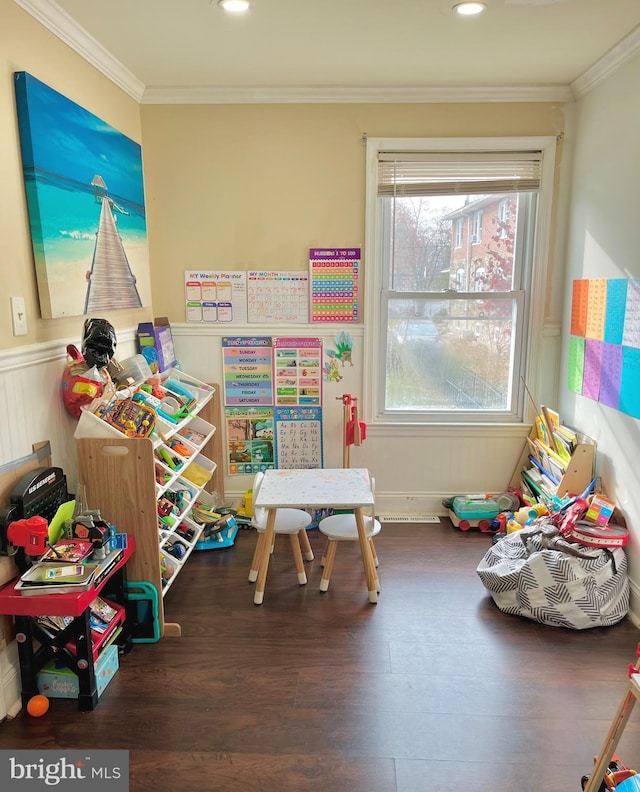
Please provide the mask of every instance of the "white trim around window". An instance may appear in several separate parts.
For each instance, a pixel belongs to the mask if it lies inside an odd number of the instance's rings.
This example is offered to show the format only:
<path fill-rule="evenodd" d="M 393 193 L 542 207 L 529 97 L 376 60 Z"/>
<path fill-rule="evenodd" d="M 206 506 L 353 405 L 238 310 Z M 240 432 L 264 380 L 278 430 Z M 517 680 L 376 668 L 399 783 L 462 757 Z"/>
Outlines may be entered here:
<path fill-rule="evenodd" d="M 384 363 L 379 352 L 386 336 L 384 306 L 381 296 L 384 283 L 377 229 L 380 221 L 377 191 L 379 161 L 379 151 L 408 152 L 445 152 L 455 151 L 508 153 L 536 150 L 541 152 L 542 158 L 533 254 L 528 313 L 526 319 L 528 327 L 527 345 L 522 369 L 529 388 L 535 390 L 541 358 L 544 312 L 552 217 L 556 141 L 554 137 L 535 137 L 504 138 L 368 138 L 366 158 L 366 257 L 364 359 L 364 385 L 361 403 L 364 416 L 374 431 L 376 426 L 408 424 L 427 427 L 443 422 L 443 418 L 421 418 L 386 415 L 381 399 L 380 381 L 385 376 Z M 530 411 L 523 394 L 519 397 L 518 409 L 511 417 L 511 421 L 525 423 Z M 482 416 L 469 422 L 484 423 Z M 456 423 L 456 419 L 451 416 L 446 421 Z"/>

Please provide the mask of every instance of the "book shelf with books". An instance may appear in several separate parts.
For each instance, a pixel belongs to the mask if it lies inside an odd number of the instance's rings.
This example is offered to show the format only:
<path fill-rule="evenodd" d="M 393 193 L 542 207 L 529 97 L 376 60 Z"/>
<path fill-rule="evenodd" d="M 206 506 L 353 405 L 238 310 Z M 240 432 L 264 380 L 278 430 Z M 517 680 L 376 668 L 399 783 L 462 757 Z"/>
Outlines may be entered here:
<path fill-rule="evenodd" d="M 516 465 L 510 484 L 537 502 L 541 500 L 548 504 L 562 499 L 569 495 L 579 495 L 589 487 L 594 478 L 596 442 L 581 432 L 560 424 L 558 414 L 546 409 L 546 414 L 536 415 L 536 420 L 526 440 L 526 444 Z"/>

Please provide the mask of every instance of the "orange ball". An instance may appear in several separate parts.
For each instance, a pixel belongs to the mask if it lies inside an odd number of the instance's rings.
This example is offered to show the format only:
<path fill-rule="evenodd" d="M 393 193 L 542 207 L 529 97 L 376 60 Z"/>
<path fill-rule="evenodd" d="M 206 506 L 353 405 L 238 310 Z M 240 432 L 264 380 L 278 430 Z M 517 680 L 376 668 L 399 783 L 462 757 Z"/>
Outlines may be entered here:
<path fill-rule="evenodd" d="M 49 710 L 49 700 L 46 696 L 38 694 L 32 697 L 27 704 L 27 712 L 33 717 L 41 717 Z"/>

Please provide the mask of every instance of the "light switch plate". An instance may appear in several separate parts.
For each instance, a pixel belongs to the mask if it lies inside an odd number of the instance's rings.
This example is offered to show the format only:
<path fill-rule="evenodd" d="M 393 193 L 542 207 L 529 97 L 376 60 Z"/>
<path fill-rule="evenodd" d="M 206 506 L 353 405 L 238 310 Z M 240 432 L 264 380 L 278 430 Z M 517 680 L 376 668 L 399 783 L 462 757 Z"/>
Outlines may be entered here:
<path fill-rule="evenodd" d="M 14 336 L 21 336 L 27 334 L 27 326 L 25 301 L 23 297 L 11 297 L 11 306 L 13 326 L 13 332 Z"/>

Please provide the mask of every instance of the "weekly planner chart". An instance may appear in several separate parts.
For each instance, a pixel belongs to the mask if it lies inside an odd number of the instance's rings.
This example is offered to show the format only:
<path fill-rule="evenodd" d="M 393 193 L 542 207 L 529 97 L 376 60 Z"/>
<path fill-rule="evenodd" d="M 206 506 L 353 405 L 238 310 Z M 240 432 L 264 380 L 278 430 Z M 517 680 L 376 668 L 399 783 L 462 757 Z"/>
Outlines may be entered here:
<path fill-rule="evenodd" d="M 243 271 L 185 271 L 186 322 L 218 323 L 247 322 L 247 274 Z"/>

